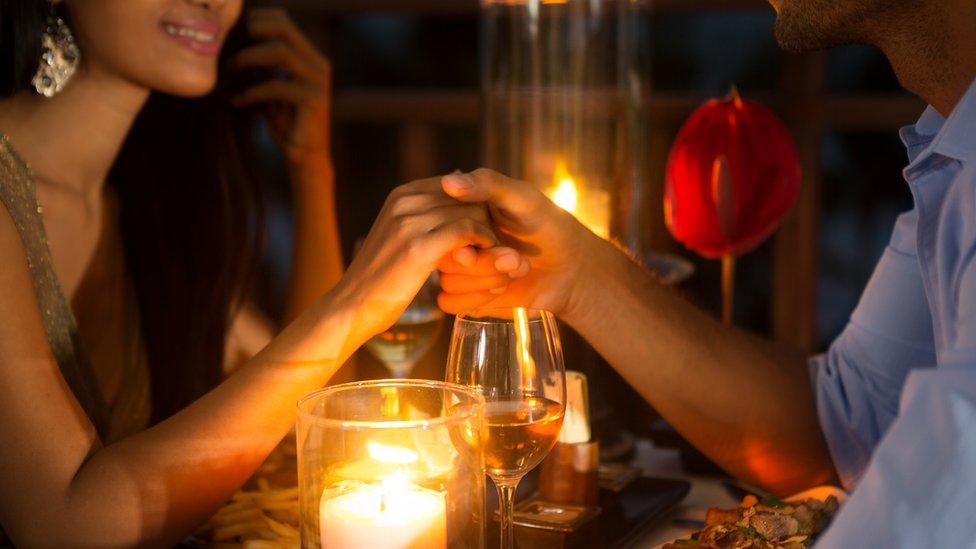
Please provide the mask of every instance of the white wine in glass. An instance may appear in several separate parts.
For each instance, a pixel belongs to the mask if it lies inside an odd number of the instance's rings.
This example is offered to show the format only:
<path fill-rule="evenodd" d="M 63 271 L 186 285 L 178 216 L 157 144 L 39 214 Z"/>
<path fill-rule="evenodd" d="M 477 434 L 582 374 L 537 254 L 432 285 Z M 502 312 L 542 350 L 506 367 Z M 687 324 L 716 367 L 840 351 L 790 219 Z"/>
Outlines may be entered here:
<path fill-rule="evenodd" d="M 488 434 L 484 449 L 487 472 L 495 484 L 499 496 L 502 548 L 514 548 L 514 532 L 512 519 L 515 489 L 523 476 L 544 460 L 554 445 L 562 424 L 565 407 L 565 374 L 561 348 L 555 320 L 550 312 L 520 308 L 484 309 L 458 316 L 455 321 L 445 381 L 477 387 L 486 398 L 486 419 Z"/>
<path fill-rule="evenodd" d="M 520 477 L 540 463 L 552 448 L 560 430 L 563 418 L 563 405 L 545 398 L 529 398 L 522 400 L 510 401 L 506 400 L 486 402 L 486 421 L 488 429 L 488 436 L 485 446 L 485 462 L 489 474 L 498 477 Z"/>
<path fill-rule="evenodd" d="M 394 378 L 407 378 L 418 361 L 429 351 L 440 333 L 445 315 L 438 307 L 436 300 L 439 286 L 435 272 L 392 327 L 368 340 L 366 346 L 373 355 L 385 364 Z"/>

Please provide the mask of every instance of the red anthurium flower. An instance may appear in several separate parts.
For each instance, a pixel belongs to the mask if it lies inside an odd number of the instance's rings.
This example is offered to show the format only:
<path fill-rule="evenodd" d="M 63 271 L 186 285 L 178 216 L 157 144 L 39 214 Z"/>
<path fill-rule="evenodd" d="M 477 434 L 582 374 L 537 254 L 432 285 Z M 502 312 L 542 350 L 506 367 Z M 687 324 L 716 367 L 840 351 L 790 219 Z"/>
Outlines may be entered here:
<path fill-rule="evenodd" d="M 674 237 L 689 248 L 708 258 L 733 257 L 752 250 L 772 234 L 797 197 L 800 181 L 799 161 L 793 139 L 779 120 L 767 107 L 742 99 L 734 89 L 727 99 L 711 99 L 694 111 L 680 131 L 672 147 L 667 165 L 664 203 L 666 224 Z"/>

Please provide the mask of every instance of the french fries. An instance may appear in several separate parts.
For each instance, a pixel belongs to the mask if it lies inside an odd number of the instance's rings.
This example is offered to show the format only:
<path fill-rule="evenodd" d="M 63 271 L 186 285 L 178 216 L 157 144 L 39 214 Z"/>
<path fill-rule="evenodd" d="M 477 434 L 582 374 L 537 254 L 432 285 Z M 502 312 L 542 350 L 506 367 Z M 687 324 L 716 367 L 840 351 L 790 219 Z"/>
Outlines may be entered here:
<path fill-rule="evenodd" d="M 250 540 L 243 542 L 242 549 L 296 549 L 299 547 L 299 543 L 296 539 L 294 542 L 259 540 Z"/>

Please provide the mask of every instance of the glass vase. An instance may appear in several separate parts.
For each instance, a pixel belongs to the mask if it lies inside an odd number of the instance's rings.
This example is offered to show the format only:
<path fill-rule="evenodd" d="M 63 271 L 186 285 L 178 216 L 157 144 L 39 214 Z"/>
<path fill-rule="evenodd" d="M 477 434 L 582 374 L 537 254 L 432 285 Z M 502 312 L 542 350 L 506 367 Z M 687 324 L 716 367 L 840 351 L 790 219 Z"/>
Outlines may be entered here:
<path fill-rule="evenodd" d="M 339 385 L 314 392 L 298 403 L 297 442 L 302 547 L 336 549 L 367 547 L 376 548 L 483 548 L 485 530 L 483 440 L 484 398 L 473 389 L 442 382 L 414 380 L 380 380 Z"/>

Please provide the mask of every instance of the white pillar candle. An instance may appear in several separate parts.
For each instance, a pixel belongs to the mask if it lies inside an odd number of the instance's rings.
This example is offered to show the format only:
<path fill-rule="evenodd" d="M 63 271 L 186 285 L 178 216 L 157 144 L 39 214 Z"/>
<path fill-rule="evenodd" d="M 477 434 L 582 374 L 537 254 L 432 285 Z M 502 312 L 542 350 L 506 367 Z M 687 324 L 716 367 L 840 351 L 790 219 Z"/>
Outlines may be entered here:
<path fill-rule="evenodd" d="M 379 484 L 363 485 L 332 497 L 330 493 L 325 493 L 320 504 L 320 521 L 321 541 L 323 549 L 370 548 L 421 549 L 438 549 L 447 547 L 446 503 L 443 492 L 426 489 L 411 483 L 402 475 L 395 473 Z"/>

